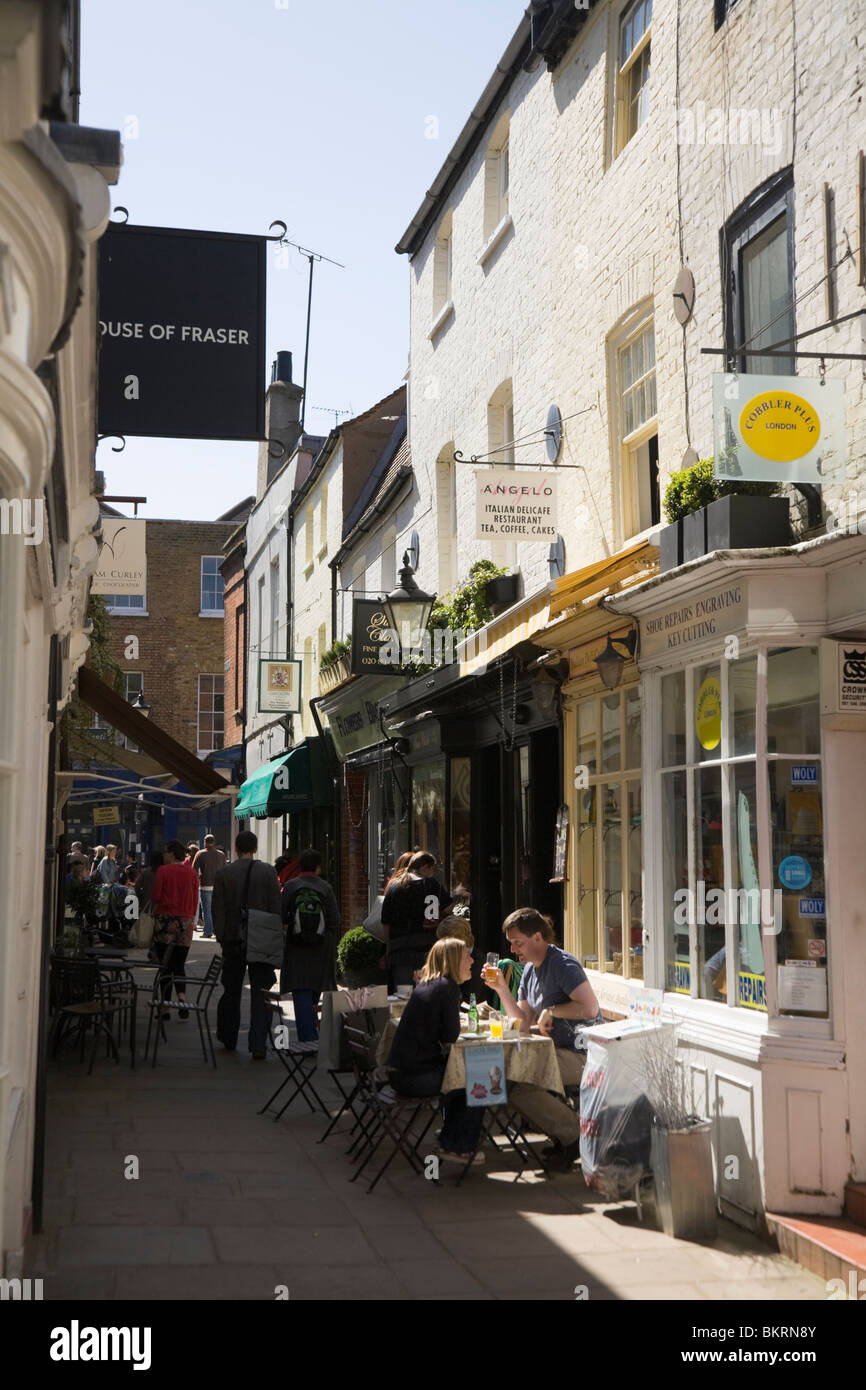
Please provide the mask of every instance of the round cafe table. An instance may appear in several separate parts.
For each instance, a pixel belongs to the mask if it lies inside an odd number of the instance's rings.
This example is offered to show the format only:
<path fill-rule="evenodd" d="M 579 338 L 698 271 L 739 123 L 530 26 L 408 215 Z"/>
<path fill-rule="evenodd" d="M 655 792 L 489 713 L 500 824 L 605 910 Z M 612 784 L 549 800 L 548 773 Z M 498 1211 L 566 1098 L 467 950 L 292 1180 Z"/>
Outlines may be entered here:
<path fill-rule="evenodd" d="M 464 1088 L 466 1083 L 466 1051 L 477 1046 L 496 1046 L 500 1041 L 504 1048 L 506 1082 L 531 1084 L 564 1096 L 564 1089 L 552 1038 L 542 1035 L 504 1035 L 502 1039 L 493 1039 L 485 1033 L 480 1035 L 463 1035 L 451 1046 L 442 1085 L 442 1093 Z"/>

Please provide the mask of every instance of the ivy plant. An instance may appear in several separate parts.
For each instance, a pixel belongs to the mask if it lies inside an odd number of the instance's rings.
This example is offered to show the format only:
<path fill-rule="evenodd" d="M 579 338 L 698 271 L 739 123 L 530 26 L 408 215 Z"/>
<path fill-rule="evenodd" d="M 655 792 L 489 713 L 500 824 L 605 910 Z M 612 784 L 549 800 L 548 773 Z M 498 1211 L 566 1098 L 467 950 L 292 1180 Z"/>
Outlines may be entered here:
<path fill-rule="evenodd" d="M 460 582 L 454 591 L 437 600 L 433 606 L 427 630 L 432 648 L 433 634 L 436 629 L 449 629 L 455 633 L 468 634 L 484 626 L 492 620 L 493 615 L 486 597 L 486 584 L 492 579 L 507 574 L 507 568 L 497 566 L 490 560 L 484 559 L 475 562 L 470 568 L 467 578 Z M 399 669 L 400 673 L 412 677 L 425 674 L 434 669 L 433 664 L 415 661 L 403 663 Z"/>

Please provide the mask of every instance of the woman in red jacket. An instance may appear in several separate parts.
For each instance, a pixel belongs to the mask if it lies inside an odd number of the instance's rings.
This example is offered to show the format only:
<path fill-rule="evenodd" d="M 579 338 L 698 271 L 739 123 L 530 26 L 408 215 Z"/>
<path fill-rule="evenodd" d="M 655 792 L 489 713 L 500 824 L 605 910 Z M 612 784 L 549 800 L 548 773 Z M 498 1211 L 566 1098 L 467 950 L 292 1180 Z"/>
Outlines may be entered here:
<path fill-rule="evenodd" d="M 169 971 L 161 971 L 161 991 L 164 1001 L 170 999 L 173 979 L 179 1003 L 185 1004 L 185 964 L 192 941 L 198 907 L 199 877 L 190 863 L 186 862 L 187 848 L 178 840 L 171 840 L 163 849 L 163 863 L 156 871 L 151 892 L 154 909 L 155 924 L 153 950 L 161 963 L 170 944 L 174 946 Z M 177 1011 L 180 1019 L 188 1019 L 188 1010 L 182 1007 Z M 170 1010 L 162 1010 L 162 1018 L 170 1017 Z"/>

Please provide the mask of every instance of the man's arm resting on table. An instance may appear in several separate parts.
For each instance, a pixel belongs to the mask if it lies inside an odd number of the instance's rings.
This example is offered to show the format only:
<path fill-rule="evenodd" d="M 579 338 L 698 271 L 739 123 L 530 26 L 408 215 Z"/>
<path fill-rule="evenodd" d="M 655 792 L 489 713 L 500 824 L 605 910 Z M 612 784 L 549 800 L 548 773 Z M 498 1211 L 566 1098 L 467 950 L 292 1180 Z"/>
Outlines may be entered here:
<path fill-rule="evenodd" d="M 590 983 L 586 981 L 569 995 L 569 1002 L 551 1006 L 545 1011 L 552 1017 L 563 1019 L 591 1019 L 596 1017 L 599 1011 L 598 1002 Z"/>

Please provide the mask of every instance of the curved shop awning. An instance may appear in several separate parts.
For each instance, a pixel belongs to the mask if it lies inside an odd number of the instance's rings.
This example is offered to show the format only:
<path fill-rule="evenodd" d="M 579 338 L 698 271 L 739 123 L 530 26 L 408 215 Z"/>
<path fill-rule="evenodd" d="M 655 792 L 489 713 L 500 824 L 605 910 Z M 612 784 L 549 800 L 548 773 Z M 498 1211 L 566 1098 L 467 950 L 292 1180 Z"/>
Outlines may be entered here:
<path fill-rule="evenodd" d="M 261 767 L 242 784 L 234 815 L 239 819 L 254 817 L 259 819 L 324 807 L 333 805 L 332 785 L 326 769 L 320 739 L 310 738 L 293 748 L 287 753 Z"/>

